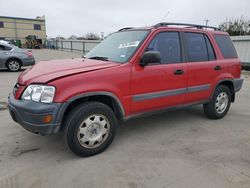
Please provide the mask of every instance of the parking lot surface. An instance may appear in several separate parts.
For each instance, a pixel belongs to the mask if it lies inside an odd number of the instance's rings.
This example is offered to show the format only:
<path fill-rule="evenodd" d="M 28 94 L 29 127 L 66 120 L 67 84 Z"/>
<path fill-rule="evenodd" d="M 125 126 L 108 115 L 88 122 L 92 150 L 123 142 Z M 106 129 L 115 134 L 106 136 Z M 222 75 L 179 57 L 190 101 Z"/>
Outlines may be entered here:
<path fill-rule="evenodd" d="M 135 119 L 119 125 L 117 135 L 112 145 L 103 154 L 87 158 L 80 158 L 71 153 L 65 145 L 60 135 L 42 136 L 28 132 L 11 120 L 7 110 L 0 110 L 0 188 L 31 187 L 37 188 L 42 187 L 125 187 L 133 188 L 150 187 L 192 188 L 196 187 L 201 188 L 237 188 L 250 188 L 250 73 L 243 72 L 244 82 L 243 89 L 237 94 L 236 101 L 232 106 L 227 116 L 220 120 L 210 120 L 205 117 L 202 110 L 202 106 L 196 106 L 181 110 L 168 112 L 140 119 Z M 12 90 L 19 73 L 12 73 L 0 69 L 0 102 L 7 102 L 8 93 Z M 32 50 L 37 61 L 55 59 L 81 57 L 81 55 L 67 52 L 48 50 Z"/>

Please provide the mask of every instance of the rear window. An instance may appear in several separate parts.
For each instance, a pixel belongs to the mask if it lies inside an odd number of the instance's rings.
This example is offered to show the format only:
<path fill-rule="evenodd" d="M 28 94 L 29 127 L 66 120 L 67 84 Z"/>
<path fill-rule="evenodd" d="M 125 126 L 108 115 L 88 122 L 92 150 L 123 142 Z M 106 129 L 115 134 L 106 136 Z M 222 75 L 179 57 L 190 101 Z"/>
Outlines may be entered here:
<path fill-rule="evenodd" d="M 224 58 L 228 59 L 231 58 L 236 58 L 238 57 L 236 51 L 232 42 L 229 36 L 227 35 L 221 35 L 218 34 L 214 35 L 214 37 L 219 47 Z"/>

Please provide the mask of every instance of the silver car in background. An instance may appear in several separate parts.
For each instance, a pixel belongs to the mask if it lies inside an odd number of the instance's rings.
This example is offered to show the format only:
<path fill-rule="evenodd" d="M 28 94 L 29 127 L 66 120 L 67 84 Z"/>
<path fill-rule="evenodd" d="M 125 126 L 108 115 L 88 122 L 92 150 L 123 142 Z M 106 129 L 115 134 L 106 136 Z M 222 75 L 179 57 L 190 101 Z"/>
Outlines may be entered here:
<path fill-rule="evenodd" d="M 14 72 L 16 72 L 20 70 L 22 66 L 28 66 L 33 65 L 35 64 L 35 60 L 31 52 L 21 49 L 16 46 L 9 43 L 5 41 L 0 41 L 0 68 L 6 68 L 11 71 Z"/>

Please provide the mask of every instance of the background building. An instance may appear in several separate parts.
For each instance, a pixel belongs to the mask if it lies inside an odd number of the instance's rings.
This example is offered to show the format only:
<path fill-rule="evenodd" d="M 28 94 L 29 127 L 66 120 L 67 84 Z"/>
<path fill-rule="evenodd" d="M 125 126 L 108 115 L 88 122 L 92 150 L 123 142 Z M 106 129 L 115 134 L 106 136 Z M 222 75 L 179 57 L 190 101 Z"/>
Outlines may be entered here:
<path fill-rule="evenodd" d="M 18 40 L 20 41 L 22 46 L 27 45 L 29 41 L 34 40 L 39 40 L 43 45 L 46 39 L 46 31 L 45 20 L 45 16 L 35 18 L 35 19 L 26 18 L 12 17 L 0 16 L 0 40 Z M 27 41 L 27 37 L 29 38 Z"/>

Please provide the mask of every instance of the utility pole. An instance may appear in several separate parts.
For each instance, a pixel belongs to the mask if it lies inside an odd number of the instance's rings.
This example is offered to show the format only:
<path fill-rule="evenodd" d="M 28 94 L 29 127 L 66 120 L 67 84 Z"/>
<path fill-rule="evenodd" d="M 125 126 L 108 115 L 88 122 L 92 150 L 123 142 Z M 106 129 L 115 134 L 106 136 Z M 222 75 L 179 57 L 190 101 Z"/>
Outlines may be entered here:
<path fill-rule="evenodd" d="M 208 26 L 208 22 L 211 21 L 207 19 L 204 20 L 206 24 L 206 26 Z"/>

